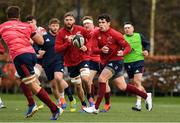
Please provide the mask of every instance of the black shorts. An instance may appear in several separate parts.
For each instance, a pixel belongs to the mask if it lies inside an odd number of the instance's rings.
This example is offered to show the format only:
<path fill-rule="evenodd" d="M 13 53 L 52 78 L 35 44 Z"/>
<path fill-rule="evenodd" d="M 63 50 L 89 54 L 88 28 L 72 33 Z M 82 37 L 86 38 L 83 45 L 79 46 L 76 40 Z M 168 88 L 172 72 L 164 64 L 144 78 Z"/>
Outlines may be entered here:
<path fill-rule="evenodd" d="M 82 62 L 75 66 L 73 66 L 67 67 L 68 71 L 70 77 L 72 78 L 76 77 L 80 75 L 80 69 L 83 68 L 89 68 L 89 61 L 82 61 Z"/>
<path fill-rule="evenodd" d="M 114 74 L 113 75 L 111 79 L 114 79 L 118 77 L 123 75 L 124 74 L 123 67 L 123 60 L 118 60 L 114 61 L 111 61 L 106 64 L 105 69 L 107 69 L 112 70 L 110 71 Z"/>
<path fill-rule="evenodd" d="M 132 79 L 134 76 L 134 74 L 141 73 L 143 73 L 144 69 L 144 60 L 139 60 L 141 61 L 138 61 L 130 63 L 126 63 L 124 64 L 126 72 L 127 72 L 129 78 Z"/>
<path fill-rule="evenodd" d="M 99 72 L 101 71 L 101 64 L 97 62 L 93 61 L 90 60 L 89 63 L 89 69 L 92 70 Z"/>
<path fill-rule="evenodd" d="M 3 68 L 5 64 L 5 62 L 1 61 L 0 62 L 0 77 L 2 77 L 3 73 Z"/>
<path fill-rule="evenodd" d="M 47 66 L 43 66 L 45 73 L 47 77 L 48 81 L 50 81 L 54 79 L 54 73 L 57 72 L 62 72 L 63 74 L 64 70 L 64 66 L 62 61 L 56 61 Z"/>
<path fill-rule="evenodd" d="M 16 67 L 17 72 L 21 79 L 29 76 L 35 74 L 34 67 L 37 61 L 37 59 L 36 54 L 32 53 L 25 53 L 20 55 L 19 55 L 15 57 L 14 61 L 15 69 Z"/>

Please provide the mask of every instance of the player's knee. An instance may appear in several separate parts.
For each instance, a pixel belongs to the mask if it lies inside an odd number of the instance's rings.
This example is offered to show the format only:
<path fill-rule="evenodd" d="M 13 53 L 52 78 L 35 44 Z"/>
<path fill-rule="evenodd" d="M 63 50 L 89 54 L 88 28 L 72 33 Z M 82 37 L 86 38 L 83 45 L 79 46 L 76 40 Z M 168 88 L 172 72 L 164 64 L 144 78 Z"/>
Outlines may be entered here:
<path fill-rule="evenodd" d="M 141 79 L 134 79 L 134 85 L 138 87 L 141 86 Z"/>
<path fill-rule="evenodd" d="M 34 74 L 32 75 L 31 75 L 22 79 L 22 82 L 26 83 L 24 84 L 29 84 L 35 82 L 36 80 L 36 75 Z"/>
<path fill-rule="evenodd" d="M 83 82 L 88 83 L 90 82 L 89 77 L 90 76 L 82 76 L 81 79 Z"/>
<path fill-rule="evenodd" d="M 61 75 L 55 75 L 55 77 L 54 77 L 56 81 L 61 82 L 62 82 L 63 78 L 63 76 Z"/>
<path fill-rule="evenodd" d="M 71 83 L 76 84 L 80 84 L 81 83 L 81 79 L 80 76 L 76 76 L 78 77 L 71 78 Z"/>
<path fill-rule="evenodd" d="M 104 77 L 100 76 L 98 78 L 98 82 L 106 82 L 107 81 Z"/>

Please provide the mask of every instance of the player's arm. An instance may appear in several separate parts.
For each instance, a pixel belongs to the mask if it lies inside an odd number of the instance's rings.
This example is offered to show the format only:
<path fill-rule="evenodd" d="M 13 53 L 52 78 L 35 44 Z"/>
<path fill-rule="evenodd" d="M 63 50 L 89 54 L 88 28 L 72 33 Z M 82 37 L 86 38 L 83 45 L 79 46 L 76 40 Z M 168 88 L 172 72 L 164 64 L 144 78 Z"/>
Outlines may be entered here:
<path fill-rule="evenodd" d="M 145 36 L 140 33 L 141 41 L 143 42 L 141 42 L 144 49 L 143 50 L 143 54 L 144 56 L 148 56 L 150 49 L 150 43 L 145 37 Z"/>
<path fill-rule="evenodd" d="M 120 46 L 123 48 L 119 50 L 117 55 L 119 56 L 123 56 L 129 53 L 130 53 L 131 49 L 130 44 L 126 41 L 121 33 L 117 33 L 116 35 L 115 33 L 115 38 Z"/>
<path fill-rule="evenodd" d="M 56 38 L 55 45 L 55 52 L 60 53 L 65 51 L 68 47 L 69 46 L 71 45 L 71 39 L 72 37 L 71 36 L 65 37 L 63 37 L 59 32 Z"/>
<path fill-rule="evenodd" d="M 0 46 L 1 44 L 3 49 L 4 47 L 4 51 L 3 54 L 0 54 L 0 60 L 3 61 L 8 61 L 8 51 L 9 53 L 8 48 L 6 44 L 2 39 L 0 36 Z"/>
<path fill-rule="evenodd" d="M 34 31 L 31 35 L 31 39 L 36 43 L 39 45 L 43 45 L 44 44 L 44 40 L 42 36 L 39 34 L 35 32 Z"/>

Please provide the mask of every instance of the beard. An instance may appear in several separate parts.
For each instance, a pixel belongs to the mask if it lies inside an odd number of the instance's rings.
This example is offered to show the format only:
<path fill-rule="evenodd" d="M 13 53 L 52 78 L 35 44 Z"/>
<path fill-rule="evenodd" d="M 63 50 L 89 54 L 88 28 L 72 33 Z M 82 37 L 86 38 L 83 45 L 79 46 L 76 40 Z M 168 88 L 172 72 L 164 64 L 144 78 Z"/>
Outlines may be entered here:
<path fill-rule="evenodd" d="M 65 24 L 65 28 L 69 30 L 71 30 L 73 26 L 73 24 L 70 25 L 70 24 L 66 25 Z"/>
<path fill-rule="evenodd" d="M 56 30 L 50 30 L 50 32 L 54 35 L 56 35 L 58 31 Z"/>

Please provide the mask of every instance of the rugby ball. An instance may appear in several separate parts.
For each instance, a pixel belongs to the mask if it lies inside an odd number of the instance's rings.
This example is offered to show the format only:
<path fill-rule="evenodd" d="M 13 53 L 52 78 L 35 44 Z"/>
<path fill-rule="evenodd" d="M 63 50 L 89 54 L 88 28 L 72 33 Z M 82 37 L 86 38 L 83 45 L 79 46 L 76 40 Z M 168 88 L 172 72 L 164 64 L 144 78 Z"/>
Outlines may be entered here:
<path fill-rule="evenodd" d="M 72 40 L 72 44 L 77 47 L 80 48 L 84 45 L 85 40 L 83 36 L 81 34 L 77 34 L 73 36 Z"/>

